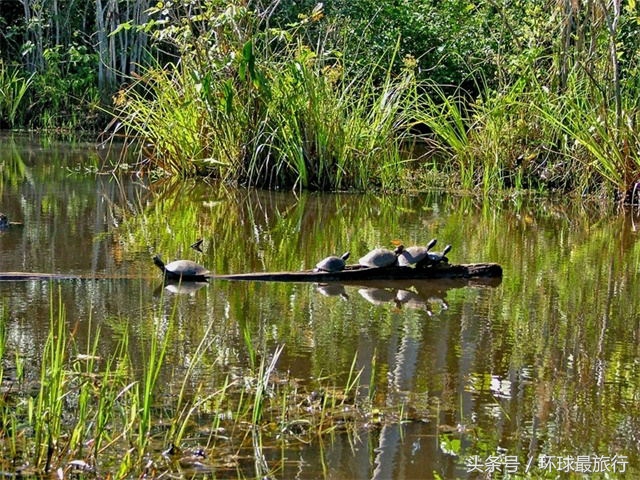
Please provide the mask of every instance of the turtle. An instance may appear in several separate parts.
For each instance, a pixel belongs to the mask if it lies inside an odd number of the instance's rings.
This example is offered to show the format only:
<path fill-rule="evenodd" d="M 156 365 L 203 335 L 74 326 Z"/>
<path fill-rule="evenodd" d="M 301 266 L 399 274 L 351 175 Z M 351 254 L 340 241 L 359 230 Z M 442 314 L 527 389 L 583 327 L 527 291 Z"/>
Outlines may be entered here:
<path fill-rule="evenodd" d="M 441 252 L 428 253 L 427 257 L 421 263 L 425 266 L 437 266 L 442 263 L 448 264 L 448 259 L 445 255 L 452 249 L 451 245 L 446 245 L 443 251 Z"/>
<path fill-rule="evenodd" d="M 15 222 L 9 221 L 9 219 L 7 215 L 3 213 L 0 213 L 0 230 L 5 230 L 10 228 L 11 227 L 21 227 L 23 224 L 20 222 Z"/>
<path fill-rule="evenodd" d="M 398 245 L 393 251 L 382 248 L 378 248 L 371 251 L 359 259 L 358 263 L 366 267 L 376 267 L 378 268 L 394 266 L 398 265 L 398 257 L 404 250 L 404 245 Z"/>
<path fill-rule="evenodd" d="M 398 264 L 401 266 L 408 266 L 414 264 L 418 264 L 425 259 L 428 255 L 429 250 L 437 243 L 437 239 L 433 238 L 426 246 L 412 246 L 404 249 L 402 253 L 398 257 Z"/>
<path fill-rule="evenodd" d="M 330 256 L 325 258 L 316 264 L 313 272 L 336 272 L 340 271 L 344 269 L 346 264 L 345 261 L 350 257 L 350 252 L 346 251 L 341 257 L 334 256 Z"/>
<path fill-rule="evenodd" d="M 159 255 L 154 255 L 153 259 L 154 263 L 163 273 L 166 280 L 177 280 L 195 282 L 207 280 L 207 276 L 210 272 L 202 266 L 190 260 L 177 260 L 165 265 Z"/>

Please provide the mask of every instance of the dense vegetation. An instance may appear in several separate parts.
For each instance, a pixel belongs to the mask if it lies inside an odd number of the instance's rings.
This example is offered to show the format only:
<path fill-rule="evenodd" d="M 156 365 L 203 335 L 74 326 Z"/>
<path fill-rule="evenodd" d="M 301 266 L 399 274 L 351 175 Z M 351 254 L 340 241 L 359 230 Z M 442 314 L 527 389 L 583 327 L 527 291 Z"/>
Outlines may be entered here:
<path fill-rule="evenodd" d="M 149 168 L 179 175 L 207 174 L 254 185 L 282 188 L 336 189 L 457 187 L 493 190 L 516 187 L 604 195 L 620 201 L 636 201 L 640 172 L 638 126 L 640 17 L 635 1 L 533 2 L 475 2 L 459 0 L 401 2 L 364 0 L 331 2 L 327 7 L 311 2 L 184 1 L 156 3 L 128 0 L 102 0 L 81 9 L 76 1 L 15 2 L 4 2 L 0 20 L 0 125 L 7 127 L 103 128 L 112 117 L 108 132 L 146 146 L 140 150 Z"/>

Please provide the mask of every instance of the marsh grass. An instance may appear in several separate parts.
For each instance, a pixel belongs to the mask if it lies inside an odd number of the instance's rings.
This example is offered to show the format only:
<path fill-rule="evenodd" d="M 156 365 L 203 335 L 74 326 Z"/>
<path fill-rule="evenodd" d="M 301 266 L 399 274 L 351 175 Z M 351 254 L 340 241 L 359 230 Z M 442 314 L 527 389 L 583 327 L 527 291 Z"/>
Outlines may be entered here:
<path fill-rule="evenodd" d="M 365 189 L 373 184 L 385 189 L 397 188 L 403 145 L 414 136 L 411 130 L 419 109 L 416 91 L 417 85 L 410 62 L 400 76 L 391 75 L 388 65 L 380 63 L 359 71 L 348 68 L 349 59 L 321 45 L 310 46 L 304 41 L 309 22 L 302 21 L 285 31 L 262 30 L 257 20 L 240 8 L 235 14 L 214 15 L 218 36 L 211 37 L 203 32 L 197 41 L 185 42 L 172 30 L 165 31 L 163 38 L 171 37 L 183 53 L 180 63 L 149 67 L 115 97 L 115 107 L 119 125 L 114 134 L 144 146 L 142 152 L 151 167 L 178 176 L 201 174 L 263 187 L 324 190 Z M 199 20 L 207 16 L 181 16 L 191 29 L 202 30 Z M 226 46 L 213 48 L 209 41 Z M 392 51 L 390 65 L 395 60 Z"/>
<path fill-rule="evenodd" d="M 429 145 L 434 156 L 439 159 L 435 165 L 451 177 L 450 184 L 468 190 L 481 190 L 485 192 L 498 192 L 511 189 L 556 190 L 594 196 L 611 197 L 624 202 L 630 202 L 640 179 L 639 135 L 637 121 L 637 106 L 630 96 L 624 96 L 622 122 L 603 90 L 575 72 L 570 75 L 563 92 L 554 92 L 540 81 L 524 72 L 520 80 L 506 87 L 495 89 L 485 88 L 480 98 L 472 102 L 458 94 L 446 94 L 437 86 L 430 87 L 434 94 L 425 101 L 426 108 L 420 119 L 431 130 Z"/>
<path fill-rule="evenodd" d="M 615 111 L 610 108 L 606 98 L 595 88 L 590 101 L 584 99 L 585 86 L 570 84 L 573 88 L 551 101 L 539 104 L 539 117 L 557 132 L 556 137 L 569 139 L 558 146 L 564 157 L 563 165 L 556 165 L 557 170 L 566 178 L 565 183 L 572 182 L 571 186 L 586 194 L 600 191 L 611 192 L 621 201 L 635 201 L 630 197 L 640 178 L 640 138 L 636 119 L 637 113 L 635 105 L 624 105 L 623 122 L 618 122 Z"/>
<path fill-rule="evenodd" d="M 153 312 L 151 321 L 140 320 L 150 328 L 133 343 L 130 328 L 126 325 L 119 329 L 116 347 L 106 356 L 100 355 L 102 326 L 95 326 L 89 317 L 89 338 L 82 346 L 76 338 L 75 327 L 70 330 L 61 296 L 52 293 L 48 336 L 42 352 L 39 385 L 32 398 L 15 383 L 9 389 L 4 381 L 0 417 L 3 427 L 0 445 L 2 471 L 18 469 L 23 473 L 40 474 L 44 473 L 105 475 L 123 478 L 131 475 L 168 473 L 175 469 L 228 467 L 229 458 L 237 457 L 240 449 L 252 448 L 256 471 L 273 472 L 263 450 L 279 442 L 309 442 L 316 438 L 339 431 L 355 434 L 368 417 L 371 401 L 359 402 L 360 371 L 356 371 L 354 358 L 344 384 L 330 378 L 320 379 L 312 385 L 303 385 L 277 369 L 284 345 L 272 347 L 246 333 L 247 354 L 253 349 L 254 360 L 241 376 L 225 375 L 214 381 L 201 368 L 218 342 L 210 324 L 190 355 L 189 366 L 179 374 L 177 394 L 163 380 L 175 372 L 168 360 L 169 345 L 177 340 L 174 322 L 179 297 L 165 313 Z M 6 340 L 5 313 L 0 324 L 0 349 L 2 365 L 11 360 Z M 310 393 L 309 388 L 315 388 L 319 394 Z"/>
<path fill-rule="evenodd" d="M 29 76 L 25 76 L 21 70 L 9 67 L 0 60 L 0 128 L 5 127 L 13 127 L 22 121 L 18 117 L 22 103 L 32 83 L 33 75 Z"/>

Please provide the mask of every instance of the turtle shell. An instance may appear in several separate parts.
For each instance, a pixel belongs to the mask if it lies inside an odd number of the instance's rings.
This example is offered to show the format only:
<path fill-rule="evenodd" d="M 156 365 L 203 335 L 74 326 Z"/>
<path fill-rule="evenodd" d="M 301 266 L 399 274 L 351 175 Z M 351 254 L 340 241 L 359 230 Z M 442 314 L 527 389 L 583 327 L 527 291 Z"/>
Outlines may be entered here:
<path fill-rule="evenodd" d="M 192 261 L 188 260 L 178 260 L 171 262 L 165 266 L 165 270 L 170 273 L 184 277 L 201 276 L 205 275 L 210 272 L 202 266 Z"/>
<path fill-rule="evenodd" d="M 405 248 L 402 252 L 398 257 L 398 264 L 401 266 L 408 266 L 413 264 L 417 264 L 425 260 L 429 254 L 429 250 L 435 245 L 437 241 L 436 239 L 432 239 L 426 246 L 413 246 Z"/>
<path fill-rule="evenodd" d="M 170 280 L 195 281 L 203 281 L 210 272 L 202 266 L 190 260 L 177 260 L 165 265 L 162 261 L 160 257 L 157 255 L 153 257 L 154 262 L 163 272 L 166 278 Z"/>
<path fill-rule="evenodd" d="M 382 248 L 378 248 L 371 251 L 359 259 L 358 264 L 369 267 L 375 267 L 379 268 L 393 266 L 398 264 L 398 257 L 404 250 L 404 246 L 400 245 L 393 251 Z"/>
<path fill-rule="evenodd" d="M 345 267 L 345 262 L 348 258 L 351 252 L 346 252 L 340 257 L 334 256 L 330 256 L 325 258 L 316 264 L 314 271 L 317 272 L 335 272 L 343 270 Z"/>

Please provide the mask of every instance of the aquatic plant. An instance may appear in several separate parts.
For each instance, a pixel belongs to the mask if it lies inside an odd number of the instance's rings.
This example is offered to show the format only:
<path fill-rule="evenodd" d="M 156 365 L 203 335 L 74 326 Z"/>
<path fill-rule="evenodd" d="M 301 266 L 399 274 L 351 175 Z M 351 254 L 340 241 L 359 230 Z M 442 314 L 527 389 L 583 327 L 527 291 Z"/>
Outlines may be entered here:
<path fill-rule="evenodd" d="M 13 127 L 20 123 L 23 110 L 21 110 L 23 102 L 33 80 L 33 75 L 26 75 L 17 68 L 12 68 L 8 66 L 0 58 L 0 128 Z"/>
<path fill-rule="evenodd" d="M 221 383 L 203 372 L 207 359 L 207 352 L 217 341 L 212 332 L 213 322 L 205 330 L 205 335 L 190 356 L 189 368 L 182 373 L 178 395 L 167 395 L 167 387 L 157 380 L 169 370 L 167 355 L 169 343 L 175 341 L 174 320 L 180 297 L 171 305 L 169 313 L 140 321 L 151 326 L 140 338 L 141 345 L 133 347 L 130 325 L 122 323 L 116 348 L 106 358 L 100 355 L 100 327 L 93 326 L 90 318 L 87 345 L 78 345 L 73 329 L 69 329 L 64 306 L 59 293 L 51 298 L 49 331 L 40 362 L 41 368 L 38 391 L 33 398 L 26 396 L 16 384 L 11 390 L 4 390 L 0 413 L 3 429 L 0 439 L 1 465 L 4 470 L 37 473 L 53 472 L 97 474 L 111 474 L 120 478 L 144 472 L 172 470 L 174 461 L 186 468 L 193 462 L 213 468 L 225 461 L 225 452 L 240 448 L 250 439 L 257 454 L 263 450 L 263 437 L 272 443 L 275 437 L 307 442 L 314 437 L 334 431 L 338 421 L 343 427 L 354 428 L 366 418 L 367 405 L 358 406 L 359 373 L 354 372 L 355 357 L 345 386 L 328 377 L 316 385 L 322 393 L 315 399 L 295 380 L 283 377 L 277 366 L 284 344 L 273 349 L 247 333 L 246 341 L 260 344 L 253 354 L 261 359 L 241 377 L 231 380 L 229 376 L 221 376 Z M 7 361 L 6 336 L 3 321 L 0 325 L 0 352 L 3 362 Z M 211 426 L 211 433 L 200 433 L 202 424 Z M 143 361 L 141 365 L 134 364 L 139 350 Z M 255 468 L 266 469 L 269 464 L 265 461 Z M 213 455 L 213 448 L 222 450 L 221 456 Z M 347 408 L 353 411 L 347 417 L 344 412 Z M 199 446 L 192 450 L 194 438 Z"/>

